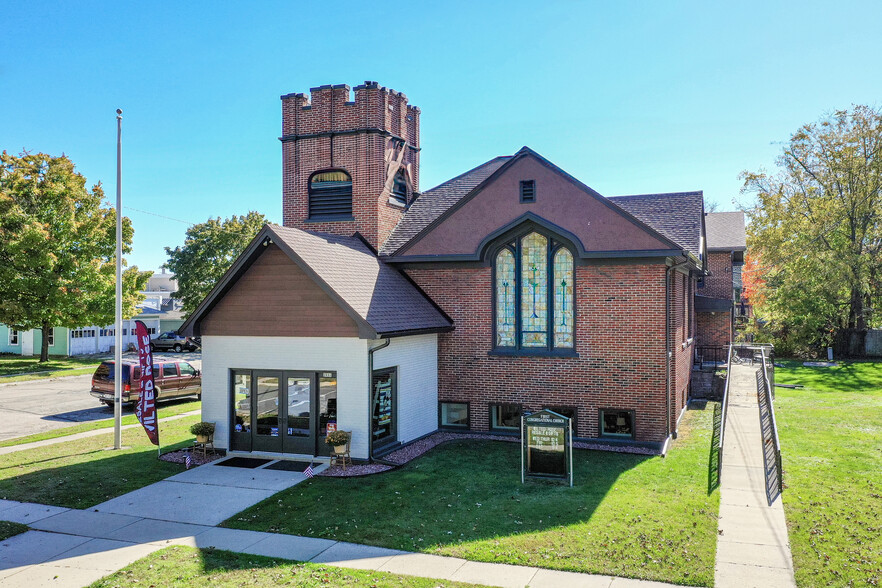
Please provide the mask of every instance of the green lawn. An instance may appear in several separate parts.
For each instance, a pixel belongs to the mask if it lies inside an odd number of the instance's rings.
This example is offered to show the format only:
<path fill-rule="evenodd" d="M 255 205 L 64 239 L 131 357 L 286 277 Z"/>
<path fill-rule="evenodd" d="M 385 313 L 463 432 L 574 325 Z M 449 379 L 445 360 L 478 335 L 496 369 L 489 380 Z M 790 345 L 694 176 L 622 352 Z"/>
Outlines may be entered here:
<path fill-rule="evenodd" d="M 19 523 L 0 520 L 0 541 L 4 540 L 29 530 L 29 526 Z"/>
<path fill-rule="evenodd" d="M 518 443 L 466 441 L 444 445 L 396 471 L 364 478 L 315 478 L 276 495 L 224 522 L 228 527 L 313 536 L 479 560 L 674 582 L 691 585 L 713 584 L 719 494 L 707 489 L 714 404 L 708 404 L 706 409 L 686 412 L 680 435 L 666 458 L 580 450 L 575 451 L 575 488 L 549 483 L 520 484 Z"/>
<path fill-rule="evenodd" d="M 803 389 L 776 388 L 775 408 L 782 448 L 785 488 L 783 499 L 789 530 L 797 583 L 801 586 L 830 586 L 879 585 L 882 581 L 882 363 L 844 362 L 838 368 L 813 368 L 801 366 L 801 362 L 784 362 L 787 367 L 775 369 L 777 383 L 805 385 Z"/>
<path fill-rule="evenodd" d="M 112 431 L 105 434 L 8 454 L 0 456 L 0 498 L 76 508 L 85 508 L 158 481 L 181 471 L 182 466 L 158 460 L 156 447 L 149 442 L 142 428 L 138 427 L 123 431 L 123 445 L 127 448 L 118 451 L 108 450 L 113 441 Z M 164 452 L 191 443 L 193 439 L 188 428 L 201 417 L 195 416 L 160 423 L 160 438 Z"/>
<path fill-rule="evenodd" d="M 215 588 L 249 586 L 342 587 L 413 588 L 469 588 L 477 585 L 412 577 L 382 572 L 349 569 L 210 549 L 202 550 L 190 547 L 172 546 L 156 552 L 92 584 L 90 588 L 119 588 L 141 586 L 172 587 L 188 588 L 193 587 Z"/>
<path fill-rule="evenodd" d="M 0 442 L 0 447 L 4 447 L 17 445 L 72 435 L 78 433 L 99 429 L 114 427 L 113 418 L 103 420 L 88 422 L 35 434 L 16 438 Z M 159 418 L 165 418 L 200 409 L 202 401 L 173 401 L 171 402 L 158 404 L 158 410 Z M 122 416 L 122 425 L 134 424 L 138 422 L 134 414 Z M 112 413 L 109 409 L 108 414 Z"/>
<path fill-rule="evenodd" d="M 50 356 L 47 362 L 39 363 L 39 356 L 33 357 L 26 357 L 14 355 L 1 355 L 0 360 L 0 383 L 14 382 L 63 376 L 69 376 L 91 374 L 102 360 L 94 357 L 82 357 Z"/>

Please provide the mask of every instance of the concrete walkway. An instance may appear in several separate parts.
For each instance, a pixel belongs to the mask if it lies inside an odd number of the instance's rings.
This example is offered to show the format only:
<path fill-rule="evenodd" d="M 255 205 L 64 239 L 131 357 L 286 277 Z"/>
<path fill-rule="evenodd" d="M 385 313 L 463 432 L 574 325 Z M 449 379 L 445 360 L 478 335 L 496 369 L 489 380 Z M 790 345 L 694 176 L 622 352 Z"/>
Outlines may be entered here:
<path fill-rule="evenodd" d="M 720 492 L 720 515 L 715 574 L 715 587 L 720 588 L 778 588 L 795 587 L 790 549 L 784 512 L 780 496 L 775 496 L 771 507 L 767 493 L 767 473 L 764 463 L 761 413 L 757 395 L 756 366 L 733 364 L 730 375 L 729 401 L 724 444 Z"/>
<path fill-rule="evenodd" d="M 534 567 L 475 562 L 457 558 L 402 551 L 316 538 L 222 528 L 214 526 L 273 493 L 305 480 L 304 474 L 264 469 L 244 469 L 207 464 L 85 510 L 79 510 L 0 500 L 0 519 L 28 524 L 33 529 L 0 543 L 0 586 L 30 588 L 40 586 L 85 586 L 165 546 L 177 544 L 203 548 L 209 547 L 264 556 L 311 562 L 340 567 L 372 570 L 444 580 L 468 582 L 490 586 L 521 588 L 528 585 L 534 588 L 665 588 L 673 585 L 622 578 L 539 569 Z M 130 514 L 135 512 L 150 513 L 151 519 Z"/>
<path fill-rule="evenodd" d="M 113 426 L 110 426 L 74 434 L 28 443 L 4 447 L 0 447 L 0 455 L 12 453 L 45 446 L 106 434 L 113 433 Z M 201 414 L 201 410 L 194 410 L 169 417 L 161 418 L 160 422 L 170 421 Z M 121 429 L 125 430 L 137 427 L 141 427 L 140 423 L 136 423 L 122 426 Z"/>

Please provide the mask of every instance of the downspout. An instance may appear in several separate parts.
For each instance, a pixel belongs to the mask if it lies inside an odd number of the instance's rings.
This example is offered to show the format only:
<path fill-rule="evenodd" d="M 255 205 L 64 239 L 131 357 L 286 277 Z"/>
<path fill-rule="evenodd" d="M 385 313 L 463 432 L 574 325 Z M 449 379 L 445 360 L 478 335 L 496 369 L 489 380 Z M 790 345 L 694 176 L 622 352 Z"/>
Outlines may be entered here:
<path fill-rule="evenodd" d="M 391 338 L 386 338 L 386 341 L 377 346 L 368 349 L 368 437 L 368 459 L 373 461 L 372 439 L 373 441 L 372 428 L 373 396 L 372 383 L 374 360 L 374 353 L 389 346 L 391 342 Z"/>
<path fill-rule="evenodd" d="M 665 328 L 665 352 L 666 360 L 665 364 L 666 382 L 666 436 L 662 454 L 666 454 L 668 444 L 671 438 L 671 364 L 673 357 L 673 351 L 671 343 L 671 326 L 670 313 L 671 309 L 670 296 L 670 277 L 673 270 L 688 265 L 688 261 L 666 267 L 665 276 L 665 302 L 666 306 L 665 319 L 666 323 Z"/>

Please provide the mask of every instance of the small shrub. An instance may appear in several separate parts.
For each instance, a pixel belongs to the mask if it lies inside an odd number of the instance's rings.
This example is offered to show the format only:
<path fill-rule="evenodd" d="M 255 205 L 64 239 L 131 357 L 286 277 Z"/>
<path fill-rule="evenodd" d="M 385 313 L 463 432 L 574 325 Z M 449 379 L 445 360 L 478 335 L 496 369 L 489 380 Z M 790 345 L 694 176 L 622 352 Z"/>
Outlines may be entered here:
<path fill-rule="evenodd" d="M 350 441 L 351 437 L 351 433 L 346 431 L 342 431 L 338 430 L 328 434 L 325 440 L 325 443 L 330 446 L 337 446 L 344 445 Z"/>
<path fill-rule="evenodd" d="M 191 425 L 190 429 L 190 433 L 197 436 L 212 436 L 215 430 L 215 424 L 210 422 L 198 422 Z"/>

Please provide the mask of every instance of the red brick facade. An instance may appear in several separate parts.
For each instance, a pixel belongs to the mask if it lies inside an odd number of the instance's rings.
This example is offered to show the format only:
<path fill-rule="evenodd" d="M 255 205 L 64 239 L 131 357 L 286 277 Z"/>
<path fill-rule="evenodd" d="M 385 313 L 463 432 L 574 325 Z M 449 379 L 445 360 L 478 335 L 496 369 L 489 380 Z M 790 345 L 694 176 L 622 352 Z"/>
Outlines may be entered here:
<path fill-rule="evenodd" d="M 733 293 L 732 256 L 731 252 L 710 252 L 707 256 L 707 265 L 711 275 L 704 278 L 704 286 L 696 291 L 697 295 L 715 298 L 723 298 L 733 300 Z"/>
<path fill-rule="evenodd" d="M 727 346 L 732 340 L 732 327 L 731 312 L 724 312 L 702 312 L 697 314 L 698 322 L 698 344 L 702 346 Z"/>
<path fill-rule="evenodd" d="M 348 85 L 313 87 L 310 98 L 303 94 L 290 94 L 282 97 L 283 187 L 283 224 L 290 227 L 347 235 L 359 232 L 376 248 L 386 239 L 400 219 L 404 211 L 403 207 L 389 201 L 390 193 L 386 186 L 389 175 L 397 170 L 397 163 L 402 150 L 401 165 L 405 168 L 410 184 L 409 199 L 419 190 L 419 108 L 409 105 L 405 95 L 372 83 L 355 87 L 355 100 L 350 103 L 350 89 Z M 308 180 L 315 171 L 340 168 L 350 174 L 353 184 L 353 221 L 316 222 L 309 218 Z"/>

